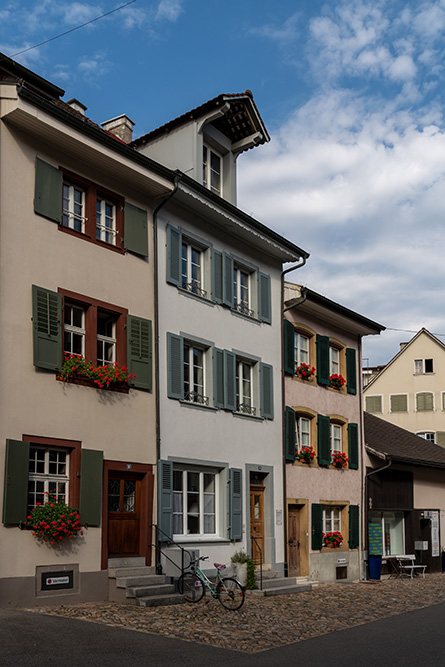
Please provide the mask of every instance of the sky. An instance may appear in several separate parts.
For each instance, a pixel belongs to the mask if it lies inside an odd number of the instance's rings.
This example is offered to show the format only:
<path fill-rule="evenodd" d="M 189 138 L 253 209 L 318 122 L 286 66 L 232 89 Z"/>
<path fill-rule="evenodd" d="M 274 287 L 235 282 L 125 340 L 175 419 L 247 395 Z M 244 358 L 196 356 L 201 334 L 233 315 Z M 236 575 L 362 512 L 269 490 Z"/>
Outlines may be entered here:
<path fill-rule="evenodd" d="M 75 97 L 88 107 L 87 115 L 99 123 L 125 112 L 135 123 L 135 138 L 220 94 L 251 90 L 272 141 L 241 155 L 238 161 L 238 206 L 311 254 L 305 267 L 288 275 L 293 280 L 387 327 L 381 335 L 363 338 L 365 365 L 385 364 L 423 326 L 445 342 L 445 311 L 442 287 L 445 283 L 444 234 L 445 184 L 445 0 L 340 0 L 325 2 L 317 0 L 137 0 L 124 8 L 34 49 L 18 53 L 118 8 L 124 1 L 3 0 L 0 6 L 0 50 L 66 91 L 65 101 Z"/>

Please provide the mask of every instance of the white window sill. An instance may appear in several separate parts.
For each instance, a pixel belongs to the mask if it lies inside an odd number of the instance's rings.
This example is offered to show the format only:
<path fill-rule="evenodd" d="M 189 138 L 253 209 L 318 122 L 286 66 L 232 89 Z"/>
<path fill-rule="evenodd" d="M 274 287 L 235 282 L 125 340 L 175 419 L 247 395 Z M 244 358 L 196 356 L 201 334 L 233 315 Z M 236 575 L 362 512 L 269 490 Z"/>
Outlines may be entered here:
<path fill-rule="evenodd" d="M 191 535 L 183 536 L 173 535 L 173 539 L 176 543 L 181 544 L 204 543 L 229 543 L 229 540 L 220 536 L 214 535 L 205 536 L 201 535 Z"/>
<path fill-rule="evenodd" d="M 217 411 L 218 409 L 212 406 L 208 405 L 198 404 L 200 403 L 189 401 L 181 400 L 179 401 L 181 405 L 181 406 L 198 409 L 202 410 L 213 411 Z"/>

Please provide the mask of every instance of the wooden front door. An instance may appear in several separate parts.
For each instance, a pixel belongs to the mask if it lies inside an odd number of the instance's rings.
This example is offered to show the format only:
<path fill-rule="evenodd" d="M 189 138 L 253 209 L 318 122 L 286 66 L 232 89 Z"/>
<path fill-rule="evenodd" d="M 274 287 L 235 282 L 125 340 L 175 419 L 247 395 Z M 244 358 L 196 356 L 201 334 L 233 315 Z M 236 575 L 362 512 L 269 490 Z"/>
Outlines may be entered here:
<path fill-rule="evenodd" d="M 140 543 L 140 505 L 141 479 L 139 475 L 132 473 L 114 471 L 109 473 L 108 482 L 108 556 L 130 556 L 139 555 Z"/>
<path fill-rule="evenodd" d="M 252 558 L 256 564 L 264 563 L 264 486 L 261 484 L 250 484 L 250 526 L 251 538 L 254 537 L 256 539 L 251 539 L 252 549 Z"/>
<path fill-rule="evenodd" d="M 288 563 L 289 575 L 294 576 L 298 576 L 300 573 L 300 540 L 299 509 L 289 509 L 288 518 Z"/>

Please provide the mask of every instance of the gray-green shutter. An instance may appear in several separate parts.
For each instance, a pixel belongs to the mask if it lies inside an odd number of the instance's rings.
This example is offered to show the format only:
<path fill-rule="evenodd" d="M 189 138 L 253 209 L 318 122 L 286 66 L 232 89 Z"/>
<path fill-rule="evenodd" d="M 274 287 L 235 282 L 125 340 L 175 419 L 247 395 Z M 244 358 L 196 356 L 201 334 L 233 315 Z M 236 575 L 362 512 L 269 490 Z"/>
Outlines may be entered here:
<path fill-rule="evenodd" d="M 152 322 L 149 320 L 129 315 L 127 318 L 127 362 L 129 373 L 133 373 L 136 377 L 131 382 L 131 386 L 148 391 L 152 390 Z"/>
<path fill-rule="evenodd" d="M 167 333 L 167 394 L 169 398 L 183 400 L 184 396 L 184 345 L 182 337 L 171 333 Z"/>
<path fill-rule="evenodd" d="M 221 408 L 225 408 L 224 399 L 224 351 L 214 347 L 213 354 L 214 389 L 214 407 Z"/>
<path fill-rule="evenodd" d="M 242 508 L 242 469 L 230 468 L 229 521 L 229 538 L 232 540 L 242 540 L 243 513 Z"/>
<path fill-rule="evenodd" d="M 273 393 L 273 368 L 270 364 L 260 363 L 260 385 L 261 417 L 268 419 L 274 419 Z"/>
<path fill-rule="evenodd" d="M 222 252 L 214 249 L 212 251 L 212 300 L 218 303 L 222 303 L 223 299 L 223 257 Z"/>
<path fill-rule="evenodd" d="M 181 279 L 182 273 L 181 269 L 182 253 L 182 235 L 181 231 L 169 225 L 167 227 L 167 252 L 166 275 L 166 281 L 171 284 L 178 286 L 180 286 L 182 281 Z"/>
<path fill-rule="evenodd" d="M 34 365 L 41 368 L 52 370 L 60 370 L 63 362 L 62 339 L 62 298 L 60 294 L 34 285 L 32 285 L 33 331 L 33 349 Z"/>
<path fill-rule="evenodd" d="M 235 411 L 237 406 L 236 405 L 236 358 L 235 354 L 227 350 L 223 350 L 224 360 L 224 409 Z"/>
<path fill-rule="evenodd" d="M 269 275 L 259 272 L 258 277 L 258 318 L 265 323 L 271 324 L 272 320 L 271 290 L 271 280 Z"/>
<path fill-rule="evenodd" d="M 63 175 L 60 170 L 36 157 L 35 166 L 35 182 L 34 213 L 40 215 L 60 224 L 62 221 L 62 197 Z"/>
<path fill-rule="evenodd" d="M 147 211 L 139 208 L 126 202 L 124 206 L 124 250 L 140 255 L 144 257 L 148 257 L 148 232 Z"/>
<path fill-rule="evenodd" d="M 358 434 L 358 423 L 349 423 L 348 426 L 348 446 L 349 468 L 357 470 L 359 466 L 359 457 Z"/>
<path fill-rule="evenodd" d="M 6 442 L 5 465 L 3 508 L 3 523 L 7 525 L 18 525 L 22 522 L 26 522 L 27 512 L 28 490 L 29 464 L 29 453 L 30 443 L 8 439 Z"/>
<path fill-rule="evenodd" d="M 329 337 L 317 334 L 316 338 L 317 356 L 317 380 L 318 384 L 326 385 L 330 385 L 330 371 L 329 348 Z"/>
<path fill-rule="evenodd" d="M 434 406 L 433 398 L 433 394 L 430 392 L 421 392 L 416 395 L 416 411 L 429 411 L 433 410 L 433 404 Z"/>
<path fill-rule="evenodd" d="M 323 546 L 323 506 L 317 503 L 313 503 L 311 507 L 312 522 L 311 532 L 312 538 L 311 542 L 311 546 L 312 550 L 320 550 Z"/>
<path fill-rule="evenodd" d="M 356 350 L 352 348 L 346 348 L 346 367 L 347 393 L 355 395 L 357 394 L 357 373 L 356 354 Z"/>
<path fill-rule="evenodd" d="M 223 304 L 233 308 L 234 304 L 234 298 L 233 281 L 234 265 L 233 258 L 227 254 L 223 252 Z"/>
<path fill-rule="evenodd" d="M 407 394 L 395 394 L 390 396 L 390 412 L 407 412 L 408 408 Z"/>
<path fill-rule="evenodd" d="M 443 447 L 445 447 L 445 432 L 443 431 L 436 431 L 435 436 L 435 443 L 440 446 Z"/>
<path fill-rule="evenodd" d="M 81 454 L 80 500 L 79 509 L 81 522 L 91 526 L 101 526 L 102 502 L 103 470 L 103 452 L 99 450 L 82 449 Z"/>
<path fill-rule="evenodd" d="M 295 333 L 294 327 L 290 321 L 285 318 L 283 323 L 284 351 L 284 372 L 291 375 L 295 375 L 294 345 Z"/>
<path fill-rule="evenodd" d="M 159 537 L 160 541 L 167 541 L 172 537 L 173 529 L 173 463 L 166 460 L 158 460 L 158 526 L 160 530 Z"/>
<path fill-rule="evenodd" d="M 382 396 L 365 396 L 365 411 L 372 414 L 377 413 L 382 413 Z"/>
<path fill-rule="evenodd" d="M 359 506 L 355 505 L 349 505 L 349 548 L 353 549 L 359 547 L 359 533 L 360 535 L 359 526 Z"/>
<path fill-rule="evenodd" d="M 295 451 L 296 449 L 296 418 L 295 411 L 291 408 L 286 406 L 285 411 L 285 459 L 287 462 L 291 462 L 295 461 L 296 457 Z"/>
<path fill-rule="evenodd" d="M 317 440 L 318 450 L 317 455 L 319 465 L 328 465 L 331 463 L 330 422 L 330 418 L 319 414 L 317 420 L 317 427 L 318 435 Z"/>

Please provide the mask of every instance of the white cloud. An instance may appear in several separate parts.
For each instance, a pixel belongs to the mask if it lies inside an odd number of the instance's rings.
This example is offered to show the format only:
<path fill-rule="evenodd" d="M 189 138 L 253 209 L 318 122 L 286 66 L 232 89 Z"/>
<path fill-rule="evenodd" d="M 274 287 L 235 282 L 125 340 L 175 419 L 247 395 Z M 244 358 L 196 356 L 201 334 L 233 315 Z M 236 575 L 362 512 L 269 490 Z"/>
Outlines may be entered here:
<path fill-rule="evenodd" d="M 81 75 L 86 79 L 93 81 L 104 74 L 109 70 L 111 63 L 108 61 L 106 53 L 102 52 L 98 52 L 84 57 L 78 62 L 77 68 Z"/>
<path fill-rule="evenodd" d="M 176 21 L 179 16 L 183 11 L 182 5 L 183 5 L 182 0 L 161 0 L 158 6 L 156 13 L 156 20 L 162 20 L 164 19 L 172 22 Z"/>
<path fill-rule="evenodd" d="M 297 27 L 300 14 L 299 13 L 295 13 L 286 20 L 282 26 L 268 24 L 258 27 L 254 27 L 249 30 L 250 34 L 252 34 L 264 37 L 280 43 L 286 43 L 290 40 L 294 39 L 298 36 L 298 31 Z"/>

